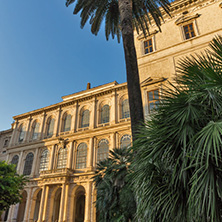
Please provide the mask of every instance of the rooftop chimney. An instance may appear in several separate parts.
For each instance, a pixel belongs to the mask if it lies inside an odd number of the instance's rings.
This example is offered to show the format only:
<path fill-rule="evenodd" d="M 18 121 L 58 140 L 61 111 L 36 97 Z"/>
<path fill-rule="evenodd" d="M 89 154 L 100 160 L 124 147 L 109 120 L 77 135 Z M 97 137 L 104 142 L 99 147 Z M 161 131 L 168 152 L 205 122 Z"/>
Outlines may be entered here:
<path fill-rule="evenodd" d="M 91 85 L 88 81 L 87 86 L 87 90 L 90 89 L 91 89 Z"/>

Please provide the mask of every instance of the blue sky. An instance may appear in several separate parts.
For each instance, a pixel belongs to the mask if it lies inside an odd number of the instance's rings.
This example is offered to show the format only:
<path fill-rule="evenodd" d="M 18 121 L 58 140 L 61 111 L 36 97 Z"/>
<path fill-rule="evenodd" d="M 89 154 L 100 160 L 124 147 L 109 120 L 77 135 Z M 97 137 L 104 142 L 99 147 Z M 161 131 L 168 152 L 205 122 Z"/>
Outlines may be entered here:
<path fill-rule="evenodd" d="M 92 87 L 114 81 L 121 83 L 126 81 L 125 63 L 122 43 L 118 44 L 116 39 L 112 40 L 106 41 L 103 27 L 97 37 L 90 33 L 90 26 L 86 25 L 84 29 L 80 29 L 80 20 L 79 15 L 73 15 L 73 5 L 66 7 L 65 0 L 38 0 L 34 1 L 26 0 L 18 1 L 0 0 L 0 108 L 0 130 L 4 130 L 10 128 L 13 120 L 12 116 L 30 111 L 62 101 L 61 96 L 84 90 L 86 88 L 87 82 L 91 82 Z"/>

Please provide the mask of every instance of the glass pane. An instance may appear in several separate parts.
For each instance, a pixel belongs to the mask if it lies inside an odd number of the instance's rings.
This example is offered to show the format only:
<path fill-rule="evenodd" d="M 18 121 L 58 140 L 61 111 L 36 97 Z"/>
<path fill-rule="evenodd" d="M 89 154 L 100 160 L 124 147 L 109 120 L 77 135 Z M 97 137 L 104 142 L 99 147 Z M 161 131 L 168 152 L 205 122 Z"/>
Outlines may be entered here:
<path fill-rule="evenodd" d="M 128 99 L 127 99 L 123 101 L 122 104 L 122 118 L 129 118 L 130 116 L 129 104 Z"/>
<path fill-rule="evenodd" d="M 33 132 L 32 139 L 34 140 L 38 139 L 39 133 L 39 129 L 40 125 L 38 122 L 34 124 Z"/>
<path fill-rule="evenodd" d="M 64 132 L 70 131 L 71 125 L 71 115 L 70 114 L 66 116 L 64 120 Z"/>
<path fill-rule="evenodd" d="M 148 42 L 146 40 L 144 43 L 144 47 L 147 47 L 148 46 Z"/>
<path fill-rule="evenodd" d="M 157 100 L 159 99 L 159 92 L 160 91 L 156 90 L 154 92 L 154 99 Z"/>
<path fill-rule="evenodd" d="M 76 169 L 79 169 L 86 168 L 87 152 L 87 145 L 85 143 L 81 143 L 81 145 L 80 143 L 77 149 L 76 165 Z"/>
<path fill-rule="evenodd" d="M 25 131 L 25 127 L 23 126 L 20 127 L 19 140 L 17 141 L 22 142 L 24 139 Z"/>
<path fill-rule="evenodd" d="M 20 156 L 17 155 L 13 156 L 11 163 L 12 164 L 16 165 L 15 169 L 17 170 L 17 168 L 19 157 Z"/>
<path fill-rule="evenodd" d="M 99 143 L 99 144 L 97 152 L 97 162 L 98 162 L 107 158 L 108 158 L 109 154 L 109 144 L 108 140 L 104 139 L 102 139 Z"/>
<path fill-rule="evenodd" d="M 66 168 L 67 158 L 67 148 L 60 148 L 58 155 L 57 167 L 58 169 L 65 168 Z"/>
<path fill-rule="evenodd" d="M 127 134 L 123 136 L 122 137 L 120 141 L 120 148 L 129 147 L 131 144 L 131 136 Z"/>
<path fill-rule="evenodd" d="M 46 148 L 46 150 L 44 150 L 41 156 L 40 163 L 40 167 L 39 171 L 41 171 L 48 170 L 49 158 L 49 152 Z"/>
<path fill-rule="evenodd" d="M 149 97 L 149 101 L 152 101 L 153 99 L 153 92 L 151 91 L 152 92 L 148 92 Z"/>
<path fill-rule="evenodd" d="M 89 122 L 90 118 L 89 120 L 90 115 L 89 110 L 85 110 L 84 112 L 83 110 L 81 124 L 81 128 L 88 127 L 89 126 Z"/>
<path fill-rule="evenodd" d="M 48 127 L 47 136 L 52 136 L 53 134 L 54 128 L 54 124 L 55 120 L 54 119 L 50 119 L 49 122 Z"/>
<path fill-rule="evenodd" d="M 33 160 L 34 156 L 33 153 L 29 153 L 26 157 L 25 162 L 23 173 L 23 175 L 30 175 L 31 173 Z"/>
<path fill-rule="evenodd" d="M 150 112 L 154 107 L 154 103 L 152 102 L 153 103 L 149 103 Z"/>
<path fill-rule="evenodd" d="M 104 105 L 101 110 L 101 123 L 105 123 L 109 122 L 109 105 Z"/>

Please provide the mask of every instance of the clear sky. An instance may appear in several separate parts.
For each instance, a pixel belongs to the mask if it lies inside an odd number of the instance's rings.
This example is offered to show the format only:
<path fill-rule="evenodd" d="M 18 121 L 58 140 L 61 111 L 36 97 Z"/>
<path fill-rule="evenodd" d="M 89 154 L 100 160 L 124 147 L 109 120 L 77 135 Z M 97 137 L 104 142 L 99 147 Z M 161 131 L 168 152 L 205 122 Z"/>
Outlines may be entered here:
<path fill-rule="evenodd" d="M 12 116 L 27 112 L 53 104 L 62 101 L 61 96 L 62 96 L 86 89 L 87 82 L 91 82 L 92 87 L 98 86 L 115 80 L 120 83 L 125 82 L 126 78 L 125 64 L 122 43 L 118 44 L 116 39 L 106 41 L 103 27 L 97 37 L 90 33 L 90 25 L 86 25 L 84 29 L 80 29 L 80 20 L 79 15 L 73 15 L 73 6 L 65 7 L 65 0 L 11 0 L 1 0 L 0 3 L 0 130 L 9 129 L 13 120 Z"/>

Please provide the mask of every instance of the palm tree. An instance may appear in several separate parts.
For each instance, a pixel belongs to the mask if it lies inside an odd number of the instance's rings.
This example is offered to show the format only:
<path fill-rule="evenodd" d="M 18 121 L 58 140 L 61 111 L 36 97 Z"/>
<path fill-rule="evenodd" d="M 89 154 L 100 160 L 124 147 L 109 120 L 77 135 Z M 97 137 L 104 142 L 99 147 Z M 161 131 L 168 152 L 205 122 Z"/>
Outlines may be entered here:
<path fill-rule="evenodd" d="M 133 188 L 139 201 L 137 207 L 137 217 L 143 221 L 151 222 L 155 221 L 176 222 L 222 222 L 222 173 L 221 169 L 222 165 L 222 37 L 217 37 L 210 43 L 211 49 L 200 55 L 195 57 L 187 58 L 181 61 L 177 70 L 178 76 L 176 87 L 172 85 L 164 92 L 163 99 L 160 104 L 158 110 L 152 115 L 151 120 L 147 122 L 146 126 L 141 128 L 140 134 L 135 143 L 134 149 L 137 153 L 132 163 L 134 172 L 132 176 L 133 180 Z"/>
<path fill-rule="evenodd" d="M 130 109 L 131 125 L 133 141 L 137 129 L 137 125 L 141 124 L 144 120 L 139 78 L 137 60 L 134 42 L 134 26 L 137 31 L 142 30 L 145 36 L 149 33 L 147 22 L 153 20 L 160 29 L 162 16 L 160 6 L 169 14 L 169 0 L 77 0 L 74 11 L 74 14 L 81 12 L 81 27 L 83 28 L 89 19 L 91 26 L 91 32 L 96 35 L 97 35 L 103 20 L 105 20 L 105 34 L 108 41 L 110 34 L 113 39 L 116 35 L 119 42 L 122 34 L 125 57 L 127 77 L 128 91 Z M 74 0 L 66 0 L 66 5 L 68 6 L 76 1 Z"/>
<path fill-rule="evenodd" d="M 133 221 L 134 216 L 136 208 L 134 197 L 132 190 L 129 185 L 129 180 L 128 175 L 130 171 L 130 163 L 132 159 L 132 153 L 129 148 L 125 148 L 117 149 L 117 148 L 110 152 L 110 156 L 109 158 L 99 162 L 97 165 L 97 169 L 96 174 L 94 177 L 94 181 L 96 186 L 97 191 L 97 195 L 96 206 L 99 211 L 99 221 L 104 222 L 115 221 L 119 221 L 124 222 Z"/>

